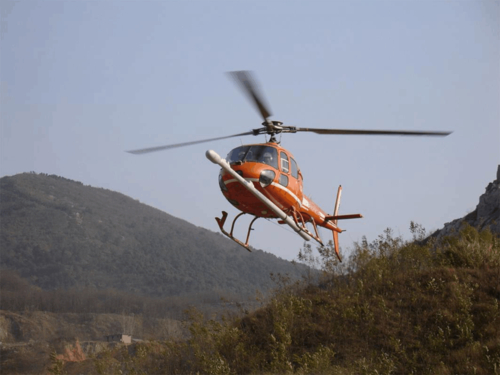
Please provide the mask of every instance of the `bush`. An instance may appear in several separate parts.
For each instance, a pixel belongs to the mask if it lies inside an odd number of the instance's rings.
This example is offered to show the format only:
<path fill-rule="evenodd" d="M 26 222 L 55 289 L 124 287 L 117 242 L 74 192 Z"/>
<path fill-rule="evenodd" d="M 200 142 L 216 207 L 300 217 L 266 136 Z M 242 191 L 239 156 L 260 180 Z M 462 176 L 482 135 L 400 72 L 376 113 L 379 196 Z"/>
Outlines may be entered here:
<path fill-rule="evenodd" d="M 458 236 L 451 236 L 445 237 L 440 248 L 440 260 L 444 264 L 456 267 L 476 268 L 493 267 L 500 267 L 500 240 L 487 229 L 479 232 L 473 227 L 466 223 L 464 223 L 460 231 Z"/>

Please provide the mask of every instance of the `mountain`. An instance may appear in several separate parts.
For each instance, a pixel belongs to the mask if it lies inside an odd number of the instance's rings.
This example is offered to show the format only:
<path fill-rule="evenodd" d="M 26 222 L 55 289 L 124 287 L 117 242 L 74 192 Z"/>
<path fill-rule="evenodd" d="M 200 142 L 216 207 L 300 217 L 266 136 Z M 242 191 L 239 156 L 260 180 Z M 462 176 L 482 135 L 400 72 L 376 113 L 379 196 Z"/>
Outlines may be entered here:
<path fill-rule="evenodd" d="M 430 238 L 440 239 L 447 236 L 459 233 L 461 227 L 466 223 L 480 231 L 488 228 L 491 232 L 500 236 L 500 166 L 499 164 L 497 171 L 496 179 L 487 185 L 485 193 L 480 196 L 476 209 L 462 218 L 456 219 L 451 222 L 445 224 L 443 228 L 433 233 Z"/>
<path fill-rule="evenodd" d="M 93 351 L 89 359 L 81 357 L 77 363 L 67 356 L 59 362 L 52 359 L 52 373 L 81 374 L 126 373 L 149 374 L 457 374 L 499 374 L 500 365 L 500 240 L 489 231 L 477 229 L 470 225 L 464 225 L 460 232 L 441 241 L 406 241 L 387 230 L 376 241 L 355 243 L 350 257 L 340 264 L 332 253 L 324 252 L 319 266 L 323 272 L 319 279 L 280 285 L 261 308 L 241 314 L 228 314 L 223 320 L 192 311 L 184 322 L 190 334 L 186 340 L 166 334 L 157 341 L 147 340 L 97 353 Z M 0 326 L 0 331 L 12 332 L 9 337 L 19 336 L 12 328 L 20 326 L 27 332 L 31 320 L 48 323 L 56 320 L 52 314 L 5 314 L 6 319 L 20 323 Z M 33 354 L 27 359 L 16 342 L 4 356 L 6 369 L 12 363 L 26 363 L 43 351 L 35 346 L 29 348 Z M 99 319 L 93 314 L 84 317 L 93 330 L 103 325 L 94 323 L 112 321 L 109 315 Z M 61 315 L 59 319 L 70 332 L 69 315 Z M 69 351 L 54 347 L 60 357 Z M 161 332 L 162 322 L 156 321 L 157 328 L 154 332 Z"/>
<path fill-rule="evenodd" d="M 299 278 L 306 267 L 294 264 L 262 251 L 248 252 L 222 235 L 193 225 L 117 192 L 89 186 L 59 176 L 33 173 L 24 173 L 0 178 L 0 246 L 1 250 L 0 269 L 14 270 L 33 284 L 46 290 L 86 287 L 100 289 L 112 289 L 157 297 L 188 295 L 213 292 L 249 296 L 257 290 L 264 292 L 274 286 L 269 274 L 287 274 L 292 278 Z"/>

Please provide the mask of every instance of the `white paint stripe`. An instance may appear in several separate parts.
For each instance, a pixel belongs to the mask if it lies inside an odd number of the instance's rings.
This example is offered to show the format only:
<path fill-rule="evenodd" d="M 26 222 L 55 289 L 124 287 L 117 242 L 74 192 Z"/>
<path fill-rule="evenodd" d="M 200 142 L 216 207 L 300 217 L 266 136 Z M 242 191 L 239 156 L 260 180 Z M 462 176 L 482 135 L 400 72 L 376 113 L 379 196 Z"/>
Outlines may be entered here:
<path fill-rule="evenodd" d="M 289 189 L 285 187 L 280 184 L 273 182 L 271 185 L 285 191 L 288 194 L 299 204 L 299 207 L 302 207 L 302 203 L 295 194 L 292 193 Z M 225 185 L 227 185 L 234 182 L 239 182 L 235 179 L 225 180 Z M 258 182 L 259 180 L 260 179 L 250 178 L 245 178 L 246 181 Z"/>
<path fill-rule="evenodd" d="M 272 185 L 279 188 L 283 190 L 291 196 L 299 205 L 300 208 L 302 205 L 301 201 L 300 201 L 296 195 L 292 193 L 289 189 L 285 187 L 280 184 L 274 183 L 273 181 Z"/>
<path fill-rule="evenodd" d="M 224 183 L 227 185 L 234 182 L 240 182 L 236 179 L 229 179 L 231 180 L 226 180 Z M 245 178 L 246 181 L 254 182 L 258 182 L 260 180 L 253 178 Z"/>

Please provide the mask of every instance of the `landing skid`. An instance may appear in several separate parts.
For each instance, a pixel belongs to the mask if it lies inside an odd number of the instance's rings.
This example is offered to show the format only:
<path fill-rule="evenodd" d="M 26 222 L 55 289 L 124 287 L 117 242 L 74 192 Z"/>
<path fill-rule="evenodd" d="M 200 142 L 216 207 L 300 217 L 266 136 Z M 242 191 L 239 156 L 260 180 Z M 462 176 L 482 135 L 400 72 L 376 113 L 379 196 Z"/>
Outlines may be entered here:
<path fill-rule="evenodd" d="M 248 228 L 246 240 L 247 241 L 243 242 L 234 236 L 233 233 L 236 221 L 242 216 L 247 214 L 243 212 L 238 214 L 234 219 L 232 223 L 230 232 L 227 232 L 224 228 L 228 213 L 222 210 L 222 218 L 215 217 L 220 229 L 223 234 L 243 247 L 250 252 L 251 252 L 249 245 L 249 240 L 252 229 L 253 231 L 252 225 L 259 217 L 256 216 L 250 223 Z M 320 237 L 318 232 L 317 227 L 313 220 L 307 221 L 312 223 L 315 233 L 311 233 L 305 225 L 305 222 L 302 215 L 298 212 L 296 213 L 294 212 L 292 216 L 297 226 L 301 228 L 302 231 L 308 235 L 322 246 L 324 245 Z M 287 224 L 285 221 L 279 220 L 278 223 L 281 224 Z"/>
<path fill-rule="evenodd" d="M 235 224 L 237 220 L 240 216 L 245 215 L 245 213 L 241 213 L 236 216 L 232 223 L 231 227 L 231 231 L 228 233 L 223 227 L 228 215 L 226 211 L 222 211 L 222 218 L 215 218 L 219 226 L 222 233 L 246 249 L 251 252 L 249 245 L 249 239 L 253 224 L 259 217 L 256 216 L 251 222 L 249 226 L 245 244 L 234 236 L 233 237 L 233 232 Z"/>

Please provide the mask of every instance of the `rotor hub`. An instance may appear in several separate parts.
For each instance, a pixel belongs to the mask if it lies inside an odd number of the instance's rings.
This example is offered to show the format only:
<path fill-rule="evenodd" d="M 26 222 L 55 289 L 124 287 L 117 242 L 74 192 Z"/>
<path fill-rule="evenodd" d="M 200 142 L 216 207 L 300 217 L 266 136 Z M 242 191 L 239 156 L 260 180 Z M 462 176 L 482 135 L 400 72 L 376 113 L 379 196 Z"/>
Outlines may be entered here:
<path fill-rule="evenodd" d="M 279 121 L 269 121 L 269 120 L 261 124 L 265 127 L 264 132 L 272 136 L 274 135 L 282 132 L 283 128 L 282 126 L 283 122 Z"/>

